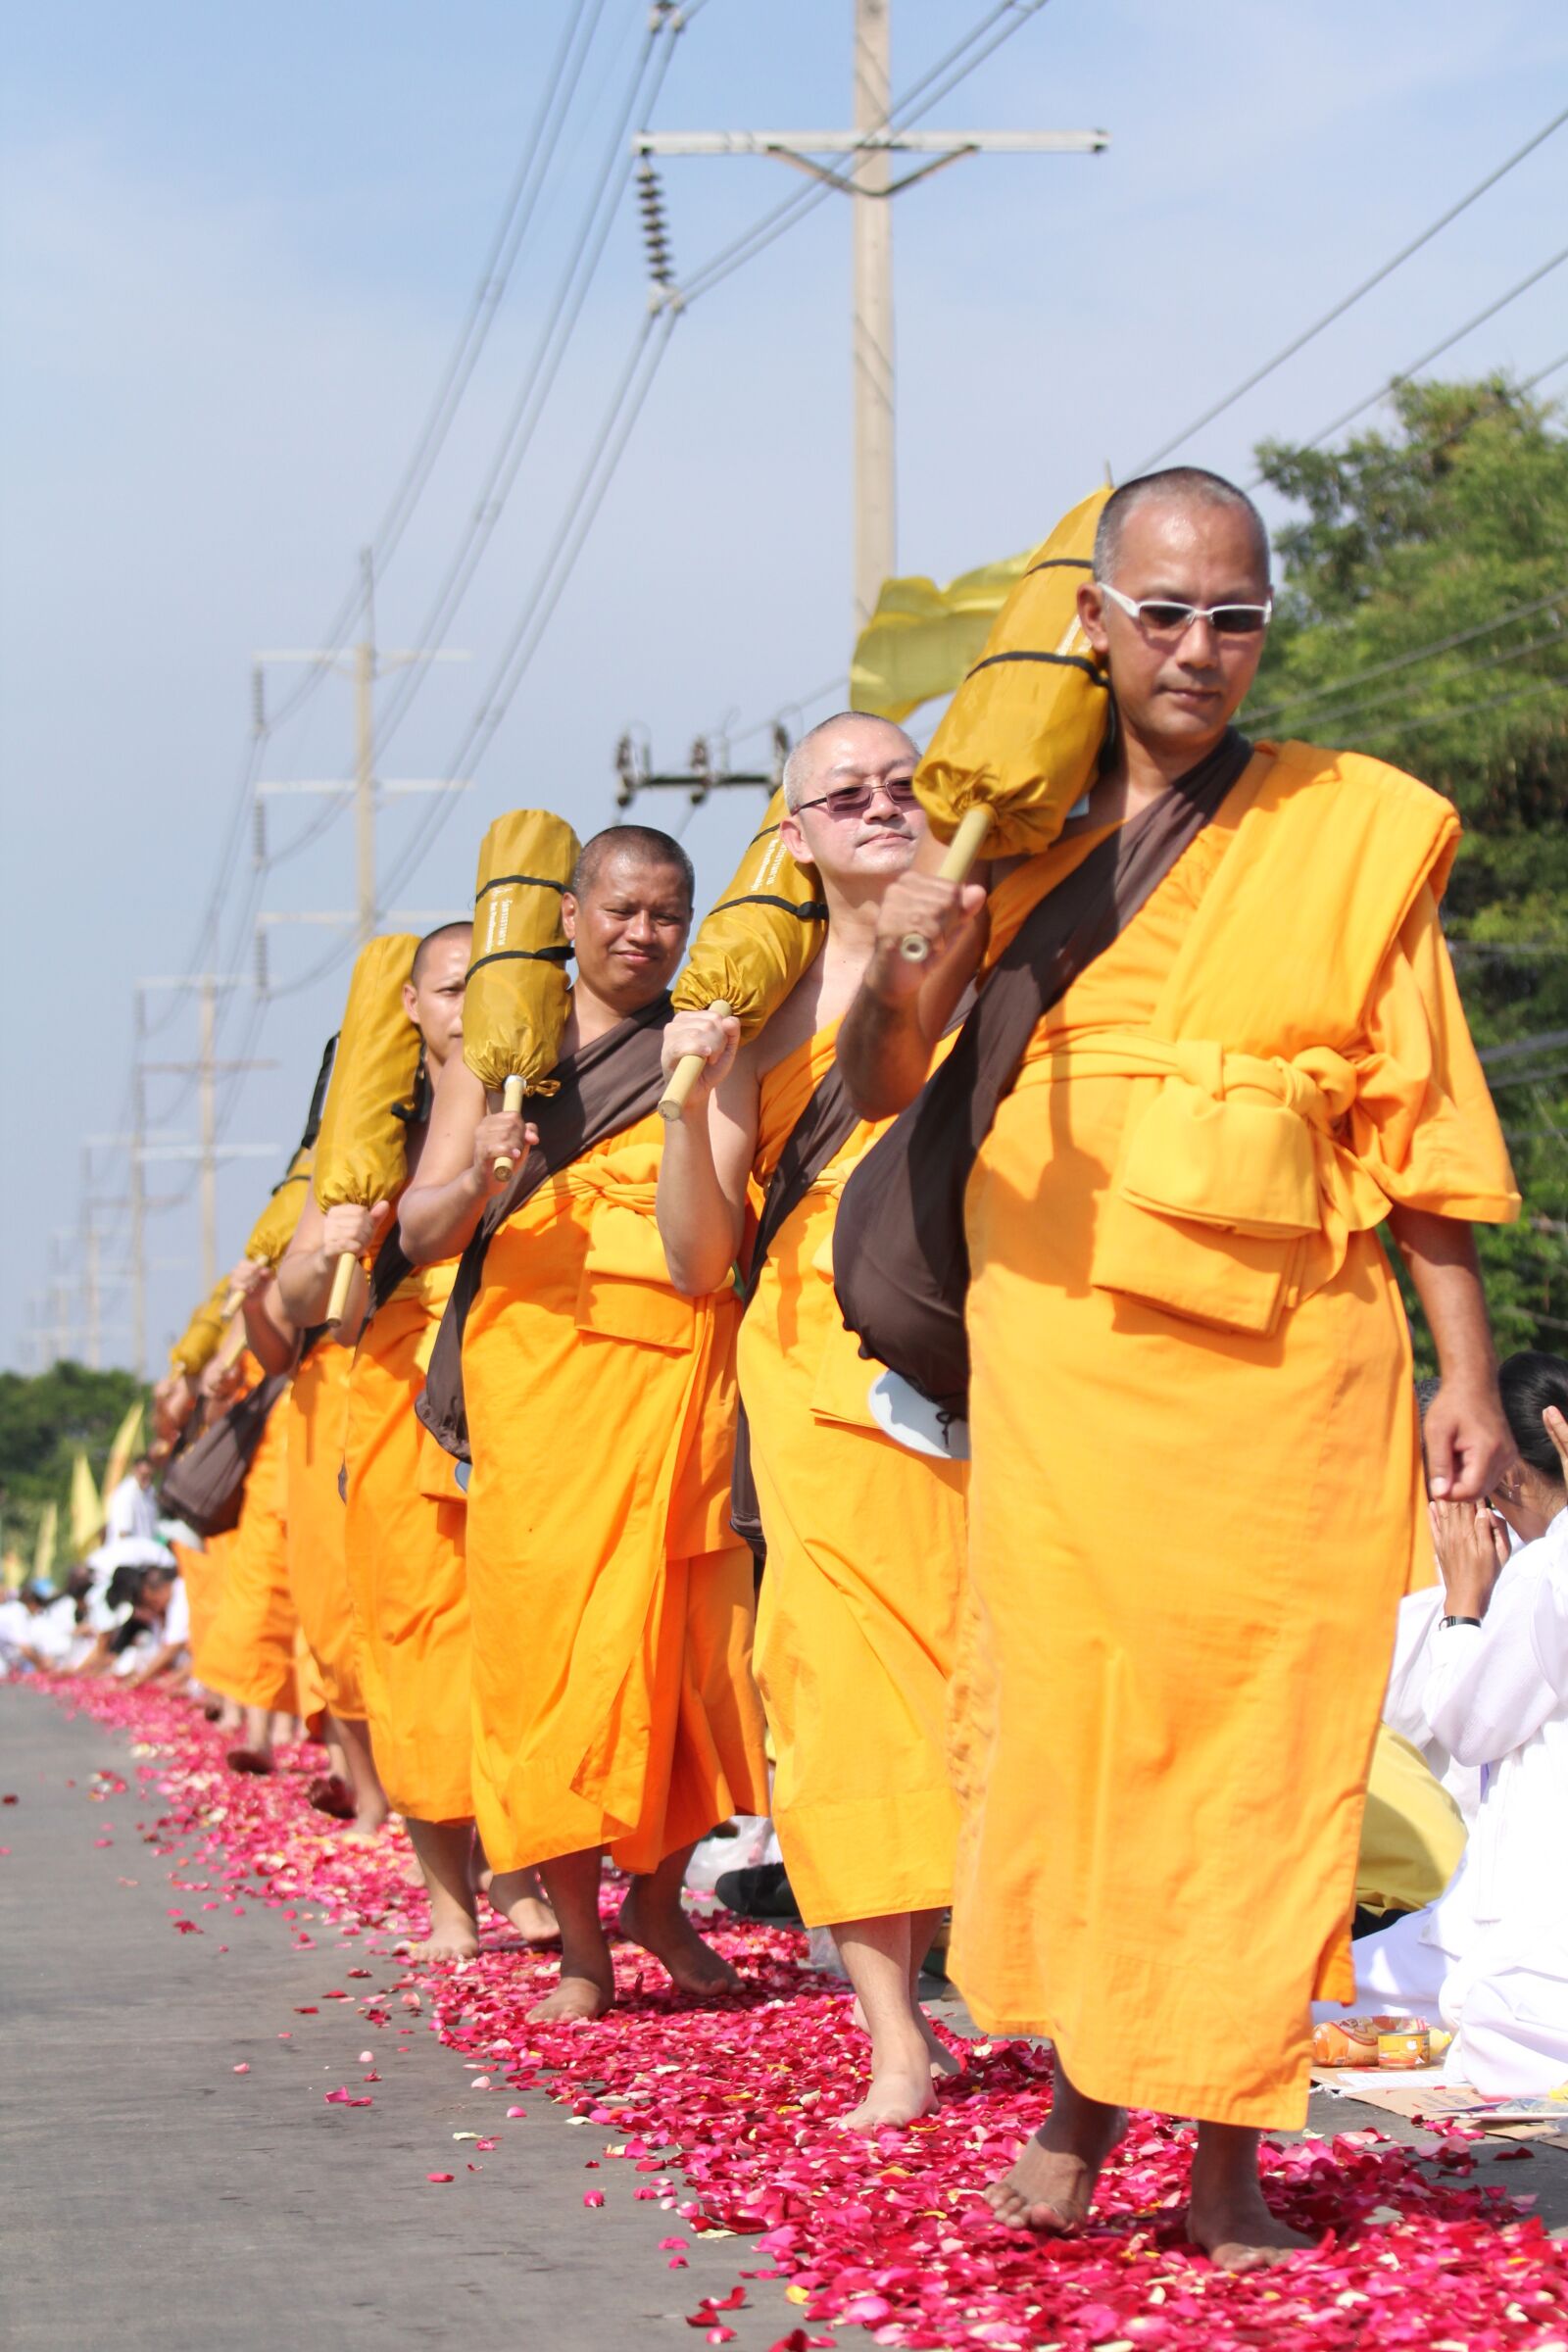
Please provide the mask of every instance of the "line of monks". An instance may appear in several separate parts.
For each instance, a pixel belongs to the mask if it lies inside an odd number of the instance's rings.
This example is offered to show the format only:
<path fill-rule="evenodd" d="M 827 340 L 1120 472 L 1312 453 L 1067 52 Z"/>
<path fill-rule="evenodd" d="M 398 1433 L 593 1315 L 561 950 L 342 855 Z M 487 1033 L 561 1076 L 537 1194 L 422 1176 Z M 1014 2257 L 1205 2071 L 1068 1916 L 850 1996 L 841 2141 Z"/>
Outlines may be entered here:
<path fill-rule="evenodd" d="M 870 2038 L 870 2083 L 848 2128 L 872 2132 L 929 2113 L 944 2053 L 915 1997 L 935 1923 L 953 1907 L 952 1974 L 982 2028 L 1050 2034 L 1058 2058 L 1052 2114 L 991 2196 L 1003 2218 L 1051 2233 L 1080 2227 L 1130 2102 L 1199 2120 L 1191 2234 L 1230 2269 L 1275 2259 L 1295 2244 L 1258 2190 L 1257 2132 L 1303 2118 L 1312 1999 L 1343 1990 L 1361 1806 L 1399 1596 L 1432 1574 L 1406 1329 L 1380 1226 L 1409 1264 L 1445 1372 L 1425 1432 L 1434 1493 L 1478 1498 L 1508 1450 L 1469 1223 L 1517 1213 L 1508 1160 L 1454 990 L 1437 912 L 1457 827 L 1447 803 L 1379 762 L 1236 734 L 1269 613 L 1267 538 L 1241 492 L 1187 468 L 1126 486 L 1106 506 L 1078 611 L 1116 706 L 1100 773 L 1051 849 L 962 884 L 944 880 L 913 786 L 916 747 L 888 721 L 844 713 L 808 734 L 788 760 L 783 847 L 820 881 L 824 950 L 751 1043 L 722 1009 L 672 1013 L 668 997 L 694 917 L 692 866 L 668 835 L 624 824 L 588 842 L 562 905 L 576 970 L 548 1124 L 487 1093 L 461 1054 L 467 925 L 423 940 L 403 995 L 425 1063 L 399 1197 L 322 1209 L 309 1192 L 277 1266 L 242 1266 L 246 1385 L 288 1377 L 252 1458 L 237 1528 L 185 1559 L 197 1679 L 233 1706 L 239 1763 L 266 1770 L 274 1713 L 314 1712 L 334 1747 L 324 1797 L 372 1834 L 389 1806 L 405 1817 L 431 1899 L 430 1954 L 476 1951 L 475 1856 L 496 1905 L 530 1942 L 561 1936 L 561 1979 L 536 2015 L 597 2017 L 615 1997 L 599 1895 L 604 1857 L 628 1876 L 617 1926 L 699 1997 L 736 1984 L 680 1900 L 692 1846 L 734 1813 L 771 1813 L 805 1922 L 832 1927 Z M 962 1191 L 970 1446 L 895 1435 L 835 1287 L 834 1233 L 846 1185 L 961 1048 L 966 1025 L 1028 960 L 1033 930 L 1103 844 L 1139 844 L 1202 783 L 1210 802 L 1137 906 L 1038 998 Z M 488 1237 L 461 1332 L 469 1480 L 416 1411 L 460 1265 Z M 738 1412 L 742 1412 L 766 1571 L 730 1521 Z M 705 1066 L 678 1120 L 657 1114 L 663 1080 L 691 1054 Z M 362 1261 L 336 1332 L 321 1332 L 342 1255 Z M 832 1098 L 847 1102 L 825 1153 L 808 1149 Z M 168 1420 L 188 1409 L 191 1365 L 163 1394 Z M 498 1224 L 512 1165 L 536 1172 Z"/>

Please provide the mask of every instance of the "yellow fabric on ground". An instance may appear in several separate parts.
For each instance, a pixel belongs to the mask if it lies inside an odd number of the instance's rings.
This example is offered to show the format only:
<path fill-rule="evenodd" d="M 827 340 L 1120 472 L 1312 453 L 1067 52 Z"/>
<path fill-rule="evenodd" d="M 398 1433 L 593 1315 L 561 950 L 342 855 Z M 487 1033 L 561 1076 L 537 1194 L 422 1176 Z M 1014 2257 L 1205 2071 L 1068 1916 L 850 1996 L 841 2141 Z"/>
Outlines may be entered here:
<path fill-rule="evenodd" d="M 358 1631 L 361 1679 L 377 1771 L 392 1807 L 420 1821 L 458 1821 L 471 1817 L 469 1619 L 464 1555 L 465 1498 L 455 1482 L 455 1464 L 416 1416 L 431 1349 L 457 1271 L 456 1260 L 413 1272 L 374 1316 L 361 1341 L 350 1374 L 346 1431 L 347 1490 L 345 1541 L 350 1594 Z"/>
<path fill-rule="evenodd" d="M 316 1344 L 294 1377 L 287 1405 L 287 1549 L 289 1582 L 304 1638 L 318 1672 L 329 1712 L 345 1720 L 364 1720 L 367 1710 L 358 1657 L 358 1635 L 350 1597 L 345 1540 L 345 1509 L 337 1479 L 343 1463 L 351 1353 L 327 1338 Z"/>
<path fill-rule="evenodd" d="M 663 1122 L 652 1115 L 599 1145 L 540 1187 L 494 1238 L 464 1340 L 465 1385 L 474 1466 L 468 1496 L 467 1560 L 472 1639 L 474 1808 L 485 1850 L 495 1868 L 516 1869 L 604 1844 L 620 1867 L 645 1872 L 735 1812 L 767 1810 L 760 1709 L 750 1673 L 753 1616 L 750 1555 L 733 1544 L 726 1518 L 735 1308 L 729 1292 L 692 1302 L 671 1288 L 653 1213 Z"/>
<path fill-rule="evenodd" d="M 792 1888 L 808 1926 L 943 1907 L 951 1898 L 958 1816 L 946 1758 L 946 1710 L 965 1562 L 965 1467 L 916 1455 L 888 1439 L 873 1422 L 865 1400 L 877 1367 L 862 1358 L 839 1312 L 832 1281 L 832 1233 L 843 1184 L 882 1129 L 862 1122 L 778 1231 L 743 1322 L 737 1361 L 767 1551 L 758 1621 L 758 1671 L 777 1761 L 772 1809 Z M 756 1174 L 764 1187 L 795 1125 L 833 1059 L 837 1024 L 807 1042 L 763 1078 Z"/>
<path fill-rule="evenodd" d="M 287 1398 L 280 1398 L 270 1412 L 247 1474 L 239 1522 L 225 1544 L 217 1607 L 201 1652 L 200 1679 L 207 1688 L 238 1703 L 283 1712 L 295 1712 L 296 1690 L 293 1657 L 297 1613 L 289 1588 L 286 1531 Z"/>
<path fill-rule="evenodd" d="M 1242 2125 L 1297 2127 L 1305 2116 L 1310 1999 L 1351 1997 L 1348 1934 L 1366 1779 L 1399 1596 L 1431 1569 L 1405 1321 L 1389 1262 L 1371 1229 L 1313 1236 L 1315 1287 L 1292 1295 L 1272 1331 L 1231 1331 L 1097 1285 L 1097 1250 L 1131 1119 L 1161 1081 L 1117 1068 L 1103 1041 L 1152 1025 L 1176 959 L 1258 785 L 1256 764 L 1125 931 L 1041 1021 L 972 1174 L 967 1202 L 972 1434 L 968 1607 L 956 1699 L 956 1757 L 962 1809 L 951 1971 L 984 2030 L 1049 2034 L 1075 2084 L 1092 2098 Z M 1374 1180 L 1386 1199 L 1455 1215 L 1507 1217 L 1514 1202 L 1506 1156 L 1459 1004 L 1429 882 L 1391 923 L 1344 1045 L 1356 1099 L 1335 1127 L 1356 1186 Z M 1351 856 L 1352 832 L 1334 825 L 1298 862 L 1299 886 L 1347 911 L 1315 932 L 1290 1001 L 1331 996 L 1369 949 L 1368 893 L 1393 882 Z M 1233 938 L 1211 976 L 1241 1008 L 1222 1040 L 1249 1043 L 1248 996 L 1262 1005 L 1297 933 Z M 997 940 L 1024 903 L 1085 854 L 1075 841 L 1021 869 L 999 892 Z M 1172 1225 L 1172 1249 L 1199 1245 L 1201 1229 Z M 1388 806 L 1398 806 L 1419 788 L 1392 777 Z"/>
<path fill-rule="evenodd" d="M 1464 1851 L 1466 1837 L 1463 1815 L 1411 1741 L 1380 1723 L 1373 1751 L 1355 1876 L 1354 1903 L 1375 1911 L 1413 1911 L 1435 1902 L 1449 1883 Z"/>

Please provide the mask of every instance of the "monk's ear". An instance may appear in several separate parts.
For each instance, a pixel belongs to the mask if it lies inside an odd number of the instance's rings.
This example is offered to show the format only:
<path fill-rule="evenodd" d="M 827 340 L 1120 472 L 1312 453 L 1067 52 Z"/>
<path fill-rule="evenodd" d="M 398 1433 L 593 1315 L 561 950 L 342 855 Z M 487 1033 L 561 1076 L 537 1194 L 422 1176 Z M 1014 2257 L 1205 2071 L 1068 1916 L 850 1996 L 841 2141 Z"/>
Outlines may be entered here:
<path fill-rule="evenodd" d="M 1104 623 L 1104 600 L 1097 583 L 1090 581 L 1081 585 L 1077 592 L 1077 607 L 1080 623 L 1096 657 L 1103 662 L 1108 654 L 1109 642 Z"/>
<path fill-rule="evenodd" d="M 416 1008 L 417 1001 L 416 988 L 412 980 L 404 983 L 401 994 L 402 1005 L 411 1024 L 417 1028 Z"/>
<path fill-rule="evenodd" d="M 578 916 L 578 901 L 573 893 L 567 889 L 562 896 L 562 915 L 563 927 L 568 942 L 574 943 Z"/>
<path fill-rule="evenodd" d="M 780 819 L 779 838 L 784 851 L 799 864 L 809 865 L 814 862 L 797 815 L 787 810 Z"/>

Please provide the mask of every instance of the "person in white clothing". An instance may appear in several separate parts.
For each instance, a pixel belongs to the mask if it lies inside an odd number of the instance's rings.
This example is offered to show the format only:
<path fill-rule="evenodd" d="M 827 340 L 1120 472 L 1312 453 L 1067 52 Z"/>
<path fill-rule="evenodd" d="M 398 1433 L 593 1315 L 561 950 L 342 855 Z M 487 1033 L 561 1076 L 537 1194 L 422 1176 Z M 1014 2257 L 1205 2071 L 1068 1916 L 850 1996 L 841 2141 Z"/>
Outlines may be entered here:
<path fill-rule="evenodd" d="M 1481 1798 L 1465 1859 L 1442 1898 L 1356 1945 L 1356 2006 L 1438 2019 L 1455 2033 L 1446 2065 L 1447 2078 L 1494 2096 L 1541 2095 L 1568 2082 L 1568 1363 L 1542 1353 L 1510 1357 L 1499 1373 L 1501 1396 L 1520 1456 L 1486 1506 L 1435 1503 L 1431 1509 L 1447 1608 L 1429 1636 L 1421 1706 L 1437 1740 L 1460 1765 L 1484 1768 Z M 1509 1529 L 1521 1543 L 1510 1558 Z"/>
<path fill-rule="evenodd" d="M 132 1538 L 148 1541 L 157 1540 L 159 1528 L 159 1508 L 153 1493 L 154 1465 L 146 1455 L 138 1458 L 107 1498 L 105 1538 L 110 1544 L 120 1539 Z"/>

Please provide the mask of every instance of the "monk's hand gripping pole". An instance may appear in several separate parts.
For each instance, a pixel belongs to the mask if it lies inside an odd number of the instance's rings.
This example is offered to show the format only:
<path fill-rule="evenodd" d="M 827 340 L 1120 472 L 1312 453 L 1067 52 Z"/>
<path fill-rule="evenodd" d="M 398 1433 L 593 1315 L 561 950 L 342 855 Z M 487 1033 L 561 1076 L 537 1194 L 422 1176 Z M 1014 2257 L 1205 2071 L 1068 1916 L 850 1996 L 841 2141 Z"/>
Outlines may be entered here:
<path fill-rule="evenodd" d="M 658 1105 L 660 1115 L 667 1122 L 678 1121 L 707 1064 L 707 1057 L 700 1054 L 689 1054 L 680 1057 L 669 1084 Z M 732 1007 L 727 1001 L 719 999 L 707 1008 L 720 1019 L 729 1017 Z"/>
<path fill-rule="evenodd" d="M 512 1075 L 505 1079 L 503 1087 L 503 1110 L 509 1114 L 518 1114 L 523 1100 L 524 1084 L 521 1075 Z M 510 1182 L 515 1164 L 511 1155 L 505 1153 L 498 1156 L 494 1164 L 494 1171 L 497 1181 L 503 1183 Z"/>
<path fill-rule="evenodd" d="M 966 881 L 984 847 L 991 825 L 990 811 L 982 807 L 971 807 L 962 816 L 938 871 L 939 880 L 960 885 Z M 920 933 L 905 933 L 901 943 L 901 954 L 906 960 L 918 963 L 929 959 L 933 944 Z"/>

